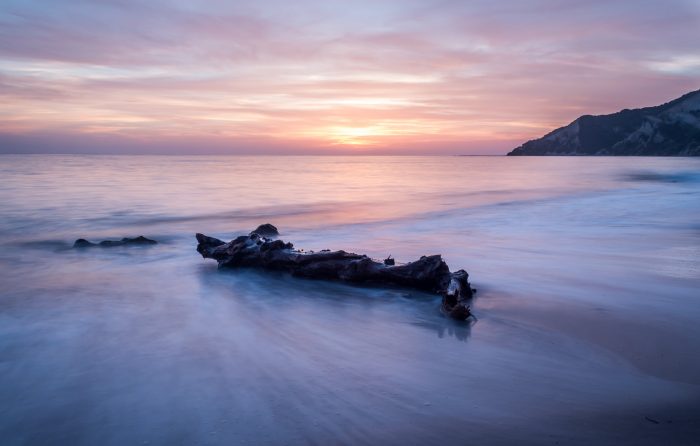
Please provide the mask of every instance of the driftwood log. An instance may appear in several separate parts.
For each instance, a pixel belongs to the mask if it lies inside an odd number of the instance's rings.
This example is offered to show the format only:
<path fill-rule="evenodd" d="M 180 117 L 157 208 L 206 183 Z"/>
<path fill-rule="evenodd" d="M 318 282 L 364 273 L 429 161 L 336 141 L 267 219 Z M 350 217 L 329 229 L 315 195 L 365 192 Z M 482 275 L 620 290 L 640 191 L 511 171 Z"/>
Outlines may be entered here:
<path fill-rule="evenodd" d="M 365 255 L 349 253 L 342 250 L 334 251 L 306 252 L 294 249 L 293 244 L 265 237 L 255 231 L 227 242 L 201 234 L 196 234 L 198 252 L 205 258 L 216 259 L 220 268 L 253 267 L 290 272 L 294 276 L 317 279 L 334 280 L 357 283 L 394 285 L 438 293 L 443 296 L 441 309 L 447 316 L 460 320 L 466 320 L 471 314 L 468 302 L 474 291 L 469 285 L 467 271 L 461 270 L 452 273 L 440 255 L 423 256 L 418 260 L 397 266 L 391 262 L 378 262 Z"/>

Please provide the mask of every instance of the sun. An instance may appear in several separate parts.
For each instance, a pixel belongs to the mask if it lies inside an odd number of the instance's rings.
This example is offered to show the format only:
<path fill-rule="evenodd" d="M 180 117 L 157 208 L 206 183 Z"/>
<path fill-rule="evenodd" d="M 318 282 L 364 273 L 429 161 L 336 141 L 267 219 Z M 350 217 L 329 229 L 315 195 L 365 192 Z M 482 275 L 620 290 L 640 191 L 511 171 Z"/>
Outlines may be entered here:
<path fill-rule="evenodd" d="M 330 128 L 328 132 L 328 137 L 337 144 L 362 146 L 365 145 L 370 145 L 376 142 L 376 137 L 386 136 L 382 128 L 378 126 L 365 126 L 361 127 L 349 126 L 339 126 Z"/>

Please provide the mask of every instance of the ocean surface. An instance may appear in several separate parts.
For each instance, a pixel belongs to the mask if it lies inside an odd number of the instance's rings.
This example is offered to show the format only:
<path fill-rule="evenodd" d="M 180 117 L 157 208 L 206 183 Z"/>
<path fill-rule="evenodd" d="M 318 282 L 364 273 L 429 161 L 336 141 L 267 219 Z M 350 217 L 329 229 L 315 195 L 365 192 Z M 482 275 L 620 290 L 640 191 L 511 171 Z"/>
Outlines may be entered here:
<path fill-rule="evenodd" d="M 7 156 L 0 156 L 0 445 L 296 445 L 633 444 L 700 445 L 700 158 L 343 157 Z M 441 316 L 438 296 L 399 289 L 366 287 L 307 280 L 252 270 L 222 271 L 196 253 L 195 231 L 229 240 L 267 222 L 277 225 L 284 239 L 304 249 L 341 249 L 406 262 L 425 254 L 442 254 L 453 270 L 465 268 L 478 292 L 472 306 L 477 319 L 466 325 Z M 156 246 L 77 250 L 70 248 L 77 237 L 95 241 L 142 235 L 160 241 Z"/>

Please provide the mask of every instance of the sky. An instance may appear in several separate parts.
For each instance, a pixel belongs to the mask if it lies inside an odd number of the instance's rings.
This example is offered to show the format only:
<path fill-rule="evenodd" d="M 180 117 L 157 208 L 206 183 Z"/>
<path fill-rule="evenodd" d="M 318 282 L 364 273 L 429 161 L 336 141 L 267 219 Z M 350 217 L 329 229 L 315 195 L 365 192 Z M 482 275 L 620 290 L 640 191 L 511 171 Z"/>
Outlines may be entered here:
<path fill-rule="evenodd" d="M 585 114 L 605 114 L 623 109 L 661 104 L 700 87 L 700 0 L 441 0 L 237 0 L 147 0 L 1 0 L 0 17 L 0 153 L 293 154 L 503 154 L 527 140 L 536 138 Z"/>

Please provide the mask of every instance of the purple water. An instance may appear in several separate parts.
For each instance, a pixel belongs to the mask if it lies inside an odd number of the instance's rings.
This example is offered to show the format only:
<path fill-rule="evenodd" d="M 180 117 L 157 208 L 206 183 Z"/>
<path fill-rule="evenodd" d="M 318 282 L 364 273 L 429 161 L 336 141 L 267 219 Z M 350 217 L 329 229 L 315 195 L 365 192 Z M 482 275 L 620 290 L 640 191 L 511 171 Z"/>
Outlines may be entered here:
<path fill-rule="evenodd" d="M 7 445 L 434 444 L 697 444 L 700 431 L 700 159 L 441 157 L 254 157 L 0 156 L 0 444 Z M 441 317 L 438 296 L 394 289 L 375 289 L 299 279 L 256 271 L 219 271 L 195 252 L 195 231 L 230 240 L 267 221 L 279 227 L 283 238 L 305 249 L 341 249 L 404 261 L 441 252 L 452 269 L 466 268 L 478 292 L 473 307 L 478 321 L 465 325 Z M 144 235 L 162 242 L 152 247 L 72 250 L 72 242 L 80 237 L 94 241 Z"/>

